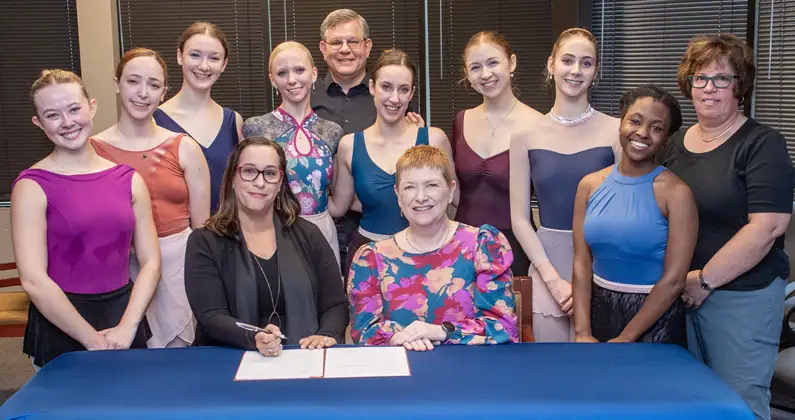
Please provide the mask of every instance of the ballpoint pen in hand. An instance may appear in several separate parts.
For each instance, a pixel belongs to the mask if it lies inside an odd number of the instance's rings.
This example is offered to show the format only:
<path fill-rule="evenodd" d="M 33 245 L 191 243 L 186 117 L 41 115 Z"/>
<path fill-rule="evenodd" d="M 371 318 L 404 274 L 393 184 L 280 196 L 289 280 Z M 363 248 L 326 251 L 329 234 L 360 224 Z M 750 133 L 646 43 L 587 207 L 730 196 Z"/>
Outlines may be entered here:
<path fill-rule="evenodd" d="M 236 322 L 236 325 L 241 328 L 249 331 L 256 332 L 261 332 L 274 335 L 271 331 L 248 324 L 241 322 Z M 279 338 L 283 340 L 287 340 L 287 337 L 282 334 L 279 334 Z"/>

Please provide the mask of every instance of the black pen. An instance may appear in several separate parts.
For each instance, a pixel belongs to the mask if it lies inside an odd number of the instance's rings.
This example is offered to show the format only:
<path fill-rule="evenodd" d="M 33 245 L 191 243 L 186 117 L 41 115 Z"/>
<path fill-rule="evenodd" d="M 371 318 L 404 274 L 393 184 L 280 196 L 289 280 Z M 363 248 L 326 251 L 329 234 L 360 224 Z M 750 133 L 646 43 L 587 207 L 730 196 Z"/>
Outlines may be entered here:
<path fill-rule="evenodd" d="M 236 322 L 236 325 L 241 328 L 249 331 L 256 332 L 262 332 L 268 334 L 275 335 L 270 331 L 248 324 L 240 322 Z M 287 337 L 282 334 L 279 334 L 279 338 L 283 340 L 287 340 Z"/>

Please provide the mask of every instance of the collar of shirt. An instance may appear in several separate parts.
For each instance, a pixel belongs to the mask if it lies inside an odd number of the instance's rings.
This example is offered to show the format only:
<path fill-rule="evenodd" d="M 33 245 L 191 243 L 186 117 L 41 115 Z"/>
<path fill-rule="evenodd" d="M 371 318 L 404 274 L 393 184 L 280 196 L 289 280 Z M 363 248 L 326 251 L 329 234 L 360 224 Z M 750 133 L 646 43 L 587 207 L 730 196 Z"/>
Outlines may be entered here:
<path fill-rule="evenodd" d="M 353 96 L 362 94 L 369 95 L 369 83 L 371 76 L 369 72 L 366 72 L 361 82 L 357 85 L 351 87 L 348 91 L 347 96 Z M 340 85 L 334 81 L 329 71 L 322 80 L 323 80 L 327 94 L 332 95 L 345 95 Z"/>

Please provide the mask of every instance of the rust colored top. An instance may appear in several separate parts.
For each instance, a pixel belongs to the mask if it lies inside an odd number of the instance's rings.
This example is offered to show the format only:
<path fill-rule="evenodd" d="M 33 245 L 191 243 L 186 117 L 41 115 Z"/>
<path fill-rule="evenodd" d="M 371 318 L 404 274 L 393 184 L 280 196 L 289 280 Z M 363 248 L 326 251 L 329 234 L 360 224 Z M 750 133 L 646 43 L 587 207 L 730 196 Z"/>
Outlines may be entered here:
<path fill-rule="evenodd" d="M 99 155 L 118 164 L 125 164 L 134 168 L 137 173 L 141 175 L 147 186 L 150 196 L 155 226 L 159 237 L 165 237 L 181 232 L 190 226 L 189 196 L 188 189 L 179 160 L 179 147 L 184 134 L 180 134 L 171 137 L 155 147 L 148 150 L 138 151 L 123 150 L 106 142 L 91 138 L 91 142 Z"/>

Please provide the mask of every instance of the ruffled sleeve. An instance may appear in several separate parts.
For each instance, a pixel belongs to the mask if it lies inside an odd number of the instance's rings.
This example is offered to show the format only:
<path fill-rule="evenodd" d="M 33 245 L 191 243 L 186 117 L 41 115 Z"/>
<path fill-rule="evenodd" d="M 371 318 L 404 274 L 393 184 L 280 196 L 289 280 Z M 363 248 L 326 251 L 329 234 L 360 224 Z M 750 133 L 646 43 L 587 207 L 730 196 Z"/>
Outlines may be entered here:
<path fill-rule="evenodd" d="M 392 321 L 387 320 L 384 315 L 384 303 L 380 285 L 381 281 L 378 268 L 380 256 L 374 243 L 370 243 L 360 248 L 355 255 L 352 262 L 349 274 L 348 293 L 352 317 L 351 335 L 354 342 L 372 345 L 387 345 L 394 334 L 402 330 L 402 326 Z"/>
<path fill-rule="evenodd" d="M 515 311 L 516 305 L 512 285 L 512 273 L 510 268 L 513 262 L 513 254 L 506 237 L 495 228 L 489 225 L 482 225 L 477 236 L 477 248 L 475 254 L 475 284 L 473 295 L 475 310 L 475 318 L 455 322 L 456 330 L 449 340 L 450 343 L 465 344 L 497 344 L 509 342 L 518 342 L 517 316 Z"/>

